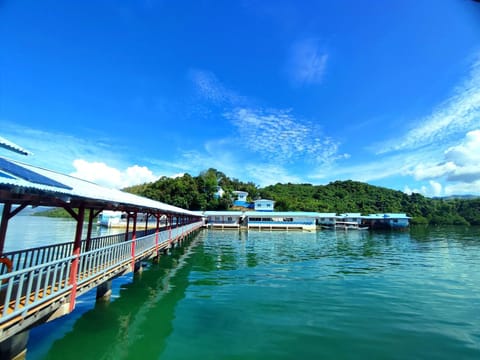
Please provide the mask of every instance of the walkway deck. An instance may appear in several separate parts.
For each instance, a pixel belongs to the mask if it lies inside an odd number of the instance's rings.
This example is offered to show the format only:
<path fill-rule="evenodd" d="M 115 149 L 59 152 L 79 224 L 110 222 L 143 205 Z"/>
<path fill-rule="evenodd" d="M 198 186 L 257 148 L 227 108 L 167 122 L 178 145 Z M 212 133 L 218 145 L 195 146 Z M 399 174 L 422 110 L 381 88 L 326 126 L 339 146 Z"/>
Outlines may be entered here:
<path fill-rule="evenodd" d="M 132 271 L 139 262 L 156 256 L 188 238 L 193 232 L 202 227 L 202 221 L 172 228 L 164 227 L 158 231 L 152 230 L 137 233 L 138 237 L 125 241 L 125 234 L 115 235 L 91 239 L 89 251 L 82 252 L 77 256 L 72 256 L 73 242 L 30 249 L 3 254 L 3 258 L 8 258 L 12 263 L 14 267 L 12 272 L 7 272 L 3 268 L 0 277 L 0 342 L 13 335 L 31 327 L 37 323 L 48 321 L 68 313 L 72 310 L 70 302 L 74 290 L 76 298 L 91 289 L 116 277 Z M 78 271 L 74 280 L 76 288 L 70 278 L 71 268 L 74 261 L 78 261 Z M 83 250 L 87 245 L 85 239 L 82 243 Z"/>

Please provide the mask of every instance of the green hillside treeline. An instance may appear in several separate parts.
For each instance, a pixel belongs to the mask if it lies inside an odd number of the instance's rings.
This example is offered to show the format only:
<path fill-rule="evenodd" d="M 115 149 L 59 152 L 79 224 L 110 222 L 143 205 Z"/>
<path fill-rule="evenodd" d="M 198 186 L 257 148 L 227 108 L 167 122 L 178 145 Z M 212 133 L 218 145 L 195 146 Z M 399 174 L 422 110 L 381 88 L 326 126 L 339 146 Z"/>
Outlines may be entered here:
<path fill-rule="evenodd" d="M 458 198 L 444 199 L 428 198 L 416 193 L 409 195 L 402 192 L 350 180 L 333 182 L 326 185 L 296 184 L 278 184 L 261 188 L 250 182 L 242 182 L 237 179 L 231 179 L 221 172 L 214 169 L 209 169 L 194 177 L 188 174 L 175 178 L 162 177 L 156 182 L 139 185 L 123 189 L 129 192 L 190 210 L 225 210 L 232 209 L 233 190 L 248 191 L 250 200 L 263 198 L 275 200 L 275 211 L 306 211 L 342 213 L 349 212 L 359 212 L 363 214 L 376 213 L 396 212 L 405 213 L 412 217 L 413 224 L 480 225 L 480 198 Z M 218 185 L 226 192 L 222 198 L 218 199 L 214 198 Z"/>

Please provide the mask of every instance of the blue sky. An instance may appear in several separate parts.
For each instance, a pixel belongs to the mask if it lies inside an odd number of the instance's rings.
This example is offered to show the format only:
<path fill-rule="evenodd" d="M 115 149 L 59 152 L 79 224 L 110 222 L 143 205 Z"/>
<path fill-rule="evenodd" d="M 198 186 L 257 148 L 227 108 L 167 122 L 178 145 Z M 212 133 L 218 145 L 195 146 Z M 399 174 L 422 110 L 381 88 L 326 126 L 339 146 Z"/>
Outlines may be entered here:
<path fill-rule="evenodd" d="M 20 1 L 0 0 L 0 135 L 34 153 L 26 158 L 0 149 L 0 156 L 6 156 L 117 188 L 185 173 L 196 174 L 211 167 L 244 181 L 252 181 L 261 186 L 279 182 L 326 184 L 332 181 L 352 179 L 407 192 L 419 192 L 425 195 L 480 194 L 480 3 L 469 0 L 335 1 L 320 0 L 160 1 Z"/>

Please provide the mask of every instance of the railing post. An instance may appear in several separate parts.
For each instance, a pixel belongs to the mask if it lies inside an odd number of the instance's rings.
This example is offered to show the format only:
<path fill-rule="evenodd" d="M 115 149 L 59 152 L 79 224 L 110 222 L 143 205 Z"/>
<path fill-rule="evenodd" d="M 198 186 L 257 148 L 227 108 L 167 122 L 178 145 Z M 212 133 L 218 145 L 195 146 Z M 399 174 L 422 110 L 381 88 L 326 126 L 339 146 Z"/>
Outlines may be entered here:
<path fill-rule="evenodd" d="M 81 205 L 78 210 L 76 231 L 72 255 L 76 257 L 72 261 L 70 272 L 70 281 L 69 281 L 72 286 L 71 295 L 70 299 L 69 312 L 73 311 L 75 305 L 75 301 L 77 289 L 77 279 L 79 262 L 81 243 L 82 232 L 84 220 L 85 209 L 84 205 Z"/>
<path fill-rule="evenodd" d="M 94 214 L 94 210 L 92 209 L 90 209 L 89 214 L 89 218 L 87 230 L 86 241 L 85 251 L 89 251 L 91 247 L 91 239 L 92 229 Z"/>
<path fill-rule="evenodd" d="M 136 212 L 131 215 L 133 218 L 133 227 L 132 236 L 131 251 L 132 261 L 131 265 L 132 267 L 132 271 L 136 270 L 135 269 L 135 255 L 136 235 L 136 226 L 137 214 Z M 130 214 L 127 216 L 130 217 Z"/>
<path fill-rule="evenodd" d="M 149 213 L 146 213 L 145 228 L 145 235 L 147 234 L 148 226 L 149 219 L 150 215 Z"/>
<path fill-rule="evenodd" d="M 158 257 L 158 243 L 159 239 L 160 217 L 161 217 L 158 213 L 156 216 L 157 223 L 156 224 L 155 242 L 155 252 Z"/>
<path fill-rule="evenodd" d="M 128 241 L 129 233 L 130 217 L 130 213 L 127 213 L 127 221 L 125 233 L 125 241 Z"/>
<path fill-rule="evenodd" d="M 173 217 L 174 216 L 170 215 L 167 217 L 168 221 L 168 240 L 170 244 L 172 240 L 172 225 Z"/>
<path fill-rule="evenodd" d="M 7 231 L 8 221 L 10 216 L 11 204 L 10 202 L 9 202 L 4 203 L 4 204 L 1 221 L 0 226 L 0 256 L 3 254 L 4 250 L 4 245 Z"/>

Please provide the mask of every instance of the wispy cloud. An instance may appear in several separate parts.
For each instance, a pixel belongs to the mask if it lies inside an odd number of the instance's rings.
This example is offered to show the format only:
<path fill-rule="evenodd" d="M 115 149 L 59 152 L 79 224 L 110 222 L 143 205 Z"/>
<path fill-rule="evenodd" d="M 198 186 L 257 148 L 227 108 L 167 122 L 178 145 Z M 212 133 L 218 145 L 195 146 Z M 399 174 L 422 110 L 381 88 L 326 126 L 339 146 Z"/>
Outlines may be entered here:
<path fill-rule="evenodd" d="M 293 44 L 290 51 L 290 55 L 287 63 L 287 67 L 290 78 L 293 83 L 298 86 L 320 83 L 323 79 L 327 64 L 328 59 L 328 55 L 325 51 L 321 51 L 321 47 L 318 41 L 314 39 L 304 39 Z"/>
<path fill-rule="evenodd" d="M 27 158 L 23 157 L 19 158 L 20 161 L 25 161 L 37 166 L 41 166 L 66 173 L 72 171 L 72 162 L 74 159 L 81 158 L 92 160 L 96 160 L 100 157 L 105 161 L 112 162 L 116 159 L 118 155 L 111 145 L 113 142 L 105 138 L 81 138 L 71 135 L 58 132 L 54 132 L 23 126 L 6 121 L 0 121 L 2 133 L 8 138 L 31 151 L 33 155 Z"/>
<path fill-rule="evenodd" d="M 249 150 L 277 163 L 281 163 L 297 161 L 324 163 L 331 162 L 338 159 L 338 142 L 322 134 L 318 127 L 311 123 L 297 119 L 290 110 L 279 110 L 273 109 L 267 110 L 243 108 L 237 108 L 225 114 L 225 115 L 237 129 L 242 140 L 241 144 Z"/>
<path fill-rule="evenodd" d="M 141 183 L 153 181 L 159 177 L 154 175 L 152 171 L 145 166 L 141 166 L 137 164 L 127 166 L 123 169 L 124 159 L 118 146 L 112 147 L 112 142 L 107 139 L 85 139 L 57 132 L 50 132 L 9 123 L 5 121 L 1 123 L 3 133 L 32 151 L 34 155 L 27 157 L 17 156 L 18 160 L 29 163 L 36 166 L 43 167 L 64 173 L 108 187 L 115 188 L 121 188 Z M 15 158 L 10 151 L 5 156 Z"/>
<path fill-rule="evenodd" d="M 233 104 L 237 104 L 242 101 L 242 97 L 237 94 L 223 85 L 215 75 L 215 74 L 209 71 L 197 69 L 193 69 L 189 71 L 189 76 L 196 87 L 199 95 L 217 105 L 221 105 L 225 103 Z"/>
<path fill-rule="evenodd" d="M 407 175 L 410 170 L 412 163 L 417 163 L 421 161 L 421 155 L 417 154 L 404 154 L 400 155 L 394 155 L 381 157 L 377 157 L 371 161 L 352 165 L 345 163 L 340 167 L 336 166 L 321 166 L 313 170 L 309 177 L 313 179 L 328 181 L 343 179 L 348 179 L 365 182 L 369 182 L 399 176 Z"/>
<path fill-rule="evenodd" d="M 269 185 L 279 183 L 298 183 L 302 182 L 302 177 L 300 176 L 290 174 L 286 168 L 282 166 L 269 163 L 263 163 L 255 164 L 251 163 L 246 165 L 244 169 L 246 173 L 253 182 L 263 187 Z"/>
<path fill-rule="evenodd" d="M 475 129 L 478 125 L 480 117 L 480 57 L 476 61 L 472 66 L 468 78 L 459 86 L 455 90 L 454 94 L 430 115 L 415 121 L 411 130 L 404 135 L 397 139 L 391 140 L 379 146 L 379 154 L 395 151 L 416 149 L 428 145 L 441 143 L 463 134 L 467 131 Z"/>
<path fill-rule="evenodd" d="M 233 125 L 233 130 L 223 137 L 206 143 L 203 154 L 214 164 L 218 162 L 219 153 L 224 158 L 231 154 L 229 159 L 219 162 L 223 164 L 234 161 L 235 157 L 230 151 L 232 143 L 243 152 L 258 157 L 259 161 L 267 161 L 277 166 L 299 162 L 303 164 L 326 164 L 349 156 L 345 154 L 339 154 L 339 142 L 323 133 L 315 123 L 301 119 L 295 115 L 293 109 L 268 109 L 252 104 L 248 97 L 242 96 L 224 86 L 214 74 L 208 71 L 200 70 L 192 70 L 189 74 L 196 88 L 203 98 L 215 105 L 221 105 L 224 110 L 223 116 Z M 217 150 L 213 157 L 208 149 L 212 147 L 214 143 Z M 188 158 L 202 156 L 197 151 Z M 298 179 L 298 177 L 289 177 L 286 173 L 284 178 Z M 195 165 L 205 161 L 198 159 Z M 222 149 L 218 150 L 220 144 Z"/>
<path fill-rule="evenodd" d="M 189 149 L 179 150 L 175 163 L 169 163 L 161 162 L 164 168 L 193 175 L 199 174 L 200 172 L 209 168 L 214 168 L 225 173 L 229 176 L 243 179 L 243 166 L 236 156 L 237 151 L 232 151 L 233 139 L 224 139 L 206 141 L 200 149 Z"/>

